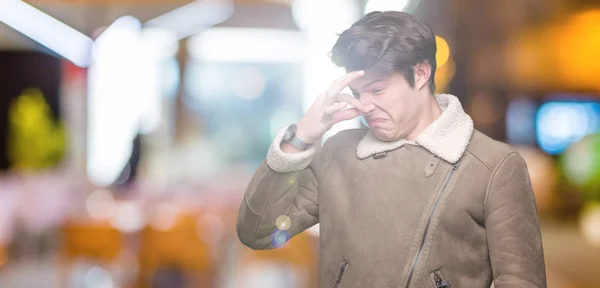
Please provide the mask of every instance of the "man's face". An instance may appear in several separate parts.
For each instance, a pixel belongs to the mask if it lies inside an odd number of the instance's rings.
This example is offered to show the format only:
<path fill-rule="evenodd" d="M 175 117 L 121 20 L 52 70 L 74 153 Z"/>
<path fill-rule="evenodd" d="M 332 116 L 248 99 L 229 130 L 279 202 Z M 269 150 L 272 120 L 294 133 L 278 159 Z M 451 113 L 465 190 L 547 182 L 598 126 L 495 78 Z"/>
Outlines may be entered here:
<path fill-rule="evenodd" d="M 423 99 L 418 94 L 416 89 L 412 88 L 403 75 L 399 73 L 394 73 L 390 76 L 380 77 L 372 76 L 368 73 L 363 77 L 355 80 L 349 85 L 354 95 L 365 105 L 373 104 L 376 108 L 368 114 L 363 115 L 375 136 L 382 141 L 393 141 L 404 138 L 410 134 L 417 126 L 423 111 L 425 105 Z"/>

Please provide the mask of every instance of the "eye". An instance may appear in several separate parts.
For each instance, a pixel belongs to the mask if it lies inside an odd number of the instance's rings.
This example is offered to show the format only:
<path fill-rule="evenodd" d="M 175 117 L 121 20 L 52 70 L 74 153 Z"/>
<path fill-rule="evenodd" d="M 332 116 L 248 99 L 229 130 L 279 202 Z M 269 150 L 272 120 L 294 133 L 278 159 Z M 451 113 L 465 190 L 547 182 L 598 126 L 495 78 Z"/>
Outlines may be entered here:
<path fill-rule="evenodd" d="M 382 88 L 376 88 L 372 90 L 372 93 L 376 95 L 379 95 L 383 93 L 384 89 Z"/>

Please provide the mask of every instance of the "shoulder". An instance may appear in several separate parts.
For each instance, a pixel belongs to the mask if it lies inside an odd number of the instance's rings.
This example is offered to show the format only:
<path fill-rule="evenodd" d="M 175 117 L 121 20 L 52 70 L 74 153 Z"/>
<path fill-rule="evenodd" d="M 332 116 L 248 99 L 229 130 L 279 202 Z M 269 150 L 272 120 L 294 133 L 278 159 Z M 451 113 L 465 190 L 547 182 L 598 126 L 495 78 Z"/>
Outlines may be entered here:
<path fill-rule="evenodd" d="M 324 149 L 331 150 L 333 154 L 341 153 L 344 154 L 351 150 L 354 155 L 358 144 L 366 134 L 369 130 L 366 128 L 358 128 L 356 129 L 351 129 L 343 130 L 330 137 L 325 141 L 324 145 Z"/>
<path fill-rule="evenodd" d="M 482 164 L 491 172 L 494 170 L 508 158 L 511 157 L 515 157 L 522 161 L 524 161 L 521 156 L 515 148 L 508 144 L 500 141 L 495 140 L 477 130 L 474 130 L 471 140 L 467 148 L 467 153 L 471 154 L 476 160 Z"/>
<path fill-rule="evenodd" d="M 341 131 L 332 136 L 327 140 L 325 145 L 329 145 L 333 148 L 353 147 L 355 148 L 360 141 L 367 133 L 368 129 L 364 128 L 360 128 L 356 129 L 349 129 Z"/>

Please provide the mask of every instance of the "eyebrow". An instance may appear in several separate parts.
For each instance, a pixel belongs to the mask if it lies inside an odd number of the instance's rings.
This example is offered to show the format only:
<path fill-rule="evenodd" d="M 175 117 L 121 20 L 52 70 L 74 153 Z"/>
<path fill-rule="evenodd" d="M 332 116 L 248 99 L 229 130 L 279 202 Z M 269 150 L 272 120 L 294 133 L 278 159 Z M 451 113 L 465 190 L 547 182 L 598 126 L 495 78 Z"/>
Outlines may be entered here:
<path fill-rule="evenodd" d="M 365 89 L 365 91 L 367 87 L 377 82 L 385 81 L 382 79 L 374 79 L 368 82 L 364 85 L 363 84 L 363 89 Z"/>

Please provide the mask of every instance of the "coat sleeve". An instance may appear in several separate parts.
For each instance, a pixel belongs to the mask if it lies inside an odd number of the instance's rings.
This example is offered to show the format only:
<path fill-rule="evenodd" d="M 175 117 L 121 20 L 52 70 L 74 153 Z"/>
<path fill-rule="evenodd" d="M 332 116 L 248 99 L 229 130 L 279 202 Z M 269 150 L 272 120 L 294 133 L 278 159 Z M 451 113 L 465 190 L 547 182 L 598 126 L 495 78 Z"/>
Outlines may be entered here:
<path fill-rule="evenodd" d="M 323 158 L 327 145 L 318 154 L 315 147 L 300 153 L 286 153 L 280 150 L 280 146 L 285 130 L 284 128 L 275 138 L 264 161 L 255 173 L 246 190 L 237 218 L 237 233 L 240 240 L 243 244 L 255 250 L 272 249 L 280 246 L 294 236 L 318 223 L 318 176 L 320 172 L 319 158 Z"/>
<path fill-rule="evenodd" d="M 535 198 L 525 160 L 514 150 L 504 158 L 493 171 L 487 192 L 485 208 L 485 225 L 495 288 L 520 287 L 547 287 L 546 281 L 545 264 L 542 241 Z"/>

